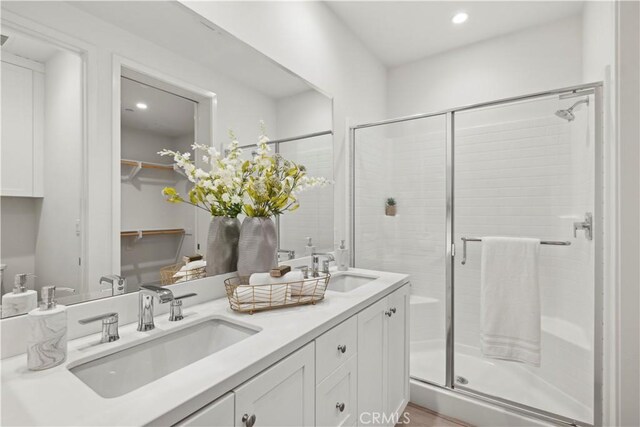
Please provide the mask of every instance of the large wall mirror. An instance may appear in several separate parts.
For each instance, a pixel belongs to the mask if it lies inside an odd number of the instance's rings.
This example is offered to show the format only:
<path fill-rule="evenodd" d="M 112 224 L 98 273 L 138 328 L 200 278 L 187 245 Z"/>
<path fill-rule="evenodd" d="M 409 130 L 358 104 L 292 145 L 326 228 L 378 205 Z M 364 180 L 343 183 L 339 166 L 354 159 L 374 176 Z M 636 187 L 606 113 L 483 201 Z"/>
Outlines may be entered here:
<path fill-rule="evenodd" d="M 305 165 L 310 175 L 333 178 L 332 99 L 299 77 L 176 2 L 2 2 L 2 244 L 0 256 L 2 274 L 2 317 L 22 314 L 32 306 L 15 304 L 14 283 L 22 283 L 28 293 L 53 284 L 59 288 L 58 301 L 68 304 L 137 291 L 142 283 L 168 286 L 188 279 L 178 274 L 186 259 L 205 254 L 209 216 L 191 206 L 167 203 L 161 192 L 166 185 L 187 192 L 191 183 L 172 166 L 172 159 L 157 154 L 162 148 L 191 153 L 194 141 L 221 150 L 228 144 L 228 129 L 234 130 L 246 156 L 252 156 L 260 130 L 260 119 L 265 123 L 272 150 L 295 162 Z M 300 195 L 300 209 L 277 218 L 280 260 L 302 257 L 309 238 L 317 251 L 333 250 L 333 186 L 327 186 Z"/>

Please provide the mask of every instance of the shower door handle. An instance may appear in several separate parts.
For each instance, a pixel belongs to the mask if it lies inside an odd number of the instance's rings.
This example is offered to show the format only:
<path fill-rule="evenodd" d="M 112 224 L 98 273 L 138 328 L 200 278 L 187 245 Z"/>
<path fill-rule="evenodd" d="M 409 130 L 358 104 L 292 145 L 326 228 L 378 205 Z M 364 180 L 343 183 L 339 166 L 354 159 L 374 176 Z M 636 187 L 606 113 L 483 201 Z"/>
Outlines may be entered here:
<path fill-rule="evenodd" d="M 582 222 L 573 222 L 573 235 L 576 239 L 578 230 L 583 230 L 586 240 L 593 240 L 593 218 L 592 213 L 588 212 L 585 215 L 585 220 Z"/>

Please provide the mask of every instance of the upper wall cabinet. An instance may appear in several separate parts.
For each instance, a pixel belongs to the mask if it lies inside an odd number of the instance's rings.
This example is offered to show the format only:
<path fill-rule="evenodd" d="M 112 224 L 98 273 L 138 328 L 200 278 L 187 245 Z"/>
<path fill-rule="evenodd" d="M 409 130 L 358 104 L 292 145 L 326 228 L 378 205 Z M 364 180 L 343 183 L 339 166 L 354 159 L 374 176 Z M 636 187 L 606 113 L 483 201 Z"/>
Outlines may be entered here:
<path fill-rule="evenodd" d="M 2 92 L 1 147 L 1 196 L 36 197 L 43 197 L 43 167 L 42 162 L 44 111 L 44 68 L 41 64 L 8 54 L 3 52 L 1 67 L 1 88 Z"/>

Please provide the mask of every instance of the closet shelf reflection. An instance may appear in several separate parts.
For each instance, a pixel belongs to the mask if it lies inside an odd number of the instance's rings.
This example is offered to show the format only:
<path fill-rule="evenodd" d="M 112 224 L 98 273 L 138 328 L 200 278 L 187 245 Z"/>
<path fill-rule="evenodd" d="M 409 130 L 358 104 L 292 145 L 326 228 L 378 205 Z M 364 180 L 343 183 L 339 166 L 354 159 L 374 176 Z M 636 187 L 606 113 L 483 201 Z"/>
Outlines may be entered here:
<path fill-rule="evenodd" d="M 138 240 L 145 236 L 162 235 L 182 235 L 186 234 L 186 229 L 154 229 L 152 230 L 143 230 L 121 231 L 121 237 L 134 237 Z"/>
<path fill-rule="evenodd" d="M 135 178 L 139 172 L 143 169 L 154 169 L 161 170 L 174 171 L 184 176 L 184 173 L 173 164 L 165 164 L 149 162 L 140 161 L 127 159 L 121 159 L 121 165 L 125 166 L 129 166 L 133 167 L 126 180 L 131 180 Z"/>

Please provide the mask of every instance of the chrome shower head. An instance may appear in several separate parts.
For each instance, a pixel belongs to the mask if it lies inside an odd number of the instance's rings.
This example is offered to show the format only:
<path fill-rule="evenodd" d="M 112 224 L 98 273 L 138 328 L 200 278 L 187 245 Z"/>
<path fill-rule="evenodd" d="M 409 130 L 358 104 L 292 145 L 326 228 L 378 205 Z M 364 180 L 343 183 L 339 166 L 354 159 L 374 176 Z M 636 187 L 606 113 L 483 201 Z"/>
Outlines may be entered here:
<path fill-rule="evenodd" d="M 586 98 L 577 102 L 567 109 L 563 109 L 555 111 L 555 115 L 570 122 L 574 120 L 575 119 L 575 115 L 573 112 L 574 108 L 579 105 L 585 102 L 588 106 L 589 104 L 589 100 L 590 99 Z"/>
<path fill-rule="evenodd" d="M 555 114 L 557 116 L 570 122 L 574 120 L 575 116 L 570 109 L 566 109 L 568 110 L 557 110 Z"/>

